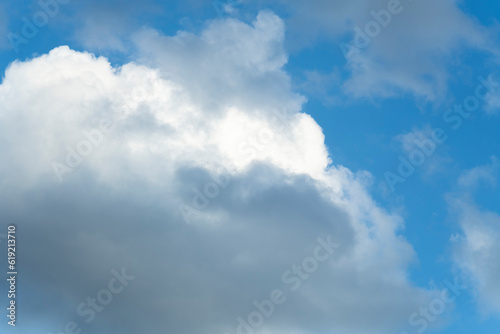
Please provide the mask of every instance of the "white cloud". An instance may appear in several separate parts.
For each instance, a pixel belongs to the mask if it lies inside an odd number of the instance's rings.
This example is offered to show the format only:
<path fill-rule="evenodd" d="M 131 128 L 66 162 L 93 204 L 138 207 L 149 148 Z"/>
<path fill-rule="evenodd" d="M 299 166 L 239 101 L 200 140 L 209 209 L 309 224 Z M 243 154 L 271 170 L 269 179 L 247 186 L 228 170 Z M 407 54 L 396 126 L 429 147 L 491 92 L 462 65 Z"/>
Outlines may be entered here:
<path fill-rule="evenodd" d="M 433 1 L 419 1 L 417 2 L 402 2 L 403 10 L 398 16 L 393 18 L 389 26 L 376 36 L 368 48 L 361 51 L 358 55 L 354 54 L 350 57 L 352 77 L 345 85 L 346 90 L 356 96 L 380 96 L 385 97 L 398 95 L 402 93 L 410 93 L 421 99 L 432 101 L 441 98 L 446 91 L 449 76 L 446 69 L 446 65 L 454 51 L 465 46 L 482 50 L 497 52 L 495 44 L 489 42 L 489 37 L 486 30 L 469 17 L 458 8 L 456 1 L 437 2 Z M 380 9 L 373 7 L 376 12 Z"/>
<path fill-rule="evenodd" d="M 440 139 L 447 138 L 448 134 L 441 129 L 439 130 L 443 132 L 435 132 L 439 129 L 434 129 L 427 125 L 421 128 L 416 128 L 409 132 L 398 135 L 393 139 L 400 145 L 404 153 L 404 157 L 408 160 L 411 161 L 414 166 L 424 171 L 426 176 L 442 172 L 447 172 L 446 166 L 450 163 L 451 159 L 443 153 L 442 146 L 445 144 Z M 424 157 L 422 165 L 414 162 L 420 161 L 417 156 Z M 436 137 L 435 133 L 442 133 L 437 137 Z M 440 140 L 436 141 L 438 137 Z"/>
<path fill-rule="evenodd" d="M 484 182 L 491 186 L 495 186 L 496 184 L 499 165 L 497 157 L 491 157 L 491 163 L 481 166 L 476 167 L 470 170 L 465 171 L 460 177 L 458 181 L 459 185 L 466 188 L 473 188 L 482 182 Z"/>
<path fill-rule="evenodd" d="M 453 212 L 456 216 L 462 230 L 462 234 L 458 238 L 454 237 L 454 255 L 457 266 L 462 269 L 464 274 L 473 284 L 482 310 L 487 313 L 500 313 L 500 281 L 497 279 L 500 274 L 499 258 L 500 250 L 500 217 L 497 213 L 479 208 L 472 200 L 465 196 L 457 196 L 448 198 Z"/>
<path fill-rule="evenodd" d="M 500 272 L 499 262 L 500 246 L 500 215 L 496 212 L 480 207 L 473 198 L 472 193 L 479 185 L 495 186 L 499 167 L 497 158 L 491 156 L 490 163 L 464 171 L 458 180 L 460 192 L 449 194 L 447 198 L 452 216 L 458 223 L 462 232 L 452 238 L 454 249 L 454 261 L 474 287 L 477 298 L 482 311 L 486 313 L 500 313 L 500 283 L 498 279 Z"/>
<path fill-rule="evenodd" d="M 408 316 L 422 305 L 427 305 L 432 292 L 413 286 L 407 276 L 408 267 L 416 260 L 414 250 L 400 234 L 403 224 L 401 218 L 380 208 L 364 189 L 368 173 L 354 174 L 344 167 L 331 165 L 321 128 L 309 115 L 300 112 L 304 98 L 290 90 L 290 79 L 283 67 L 288 58 L 283 48 L 284 24 L 276 15 L 263 11 L 250 26 L 236 20 L 214 21 L 199 36 L 183 32 L 171 37 L 146 29 L 136 36 L 141 65 L 132 63 L 113 69 L 106 59 L 61 47 L 29 61 L 11 64 L 0 87 L 0 151 L 9 163 L 0 167 L 1 193 L 2 218 L 15 217 L 28 232 L 24 237 L 26 291 L 38 291 L 46 319 L 61 321 L 56 310 L 76 306 L 96 289 L 112 268 L 126 266 L 137 278 L 117 304 L 110 305 L 95 323 L 101 331 L 111 326 L 123 333 L 148 332 L 207 333 L 236 332 L 236 317 L 248 315 L 253 302 L 267 297 L 271 289 L 281 287 L 281 273 L 308 255 L 318 236 L 331 235 L 342 247 L 262 328 L 281 333 L 292 329 L 305 333 L 324 331 L 359 333 L 386 333 L 406 325 Z M 112 119 L 114 128 L 95 149 L 59 184 L 54 174 L 52 161 L 64 162 L 68 147 L 77 148 L 86 138 L 82 131 L 94 130 L 102 119 Z M 192 205 L 194 187 L 201 188 L 222 168 L 231 168 L 231 182 L 187 225 L 178 211 L 179 201 Z M 26 313 L 40 312 L 36 301 L 25 306 Z M 267 129 L 272 139 L 263 141 L 261 129 Z"/>
<path fill-rule="evenodd" d="M 348 56 L 349 62 L 347 66 L 351 73 L 350 77 L 344 84 L 344 91 L 356 97 L 391 97 L 409 93 L 422 100 L 431 101 L 437 100 L 445 95 L 449 76 L 446 67 L 455 51 L 464 47 L 476 49 L 498 55 L 498 47 L 490 31 L 460 9 L 458 0 L 446 1 L 419 0 L 421 1 L 397 1 L 402 9 L 399 14 L 392 14 L 389 23 L 380 29 L 380 33 L 375 34 L 368 46 L 361 49 L 359 53 L 352 53 Z M 351 41 L 355 35 L 355 26 L 364 32 L 367 24 L 371 21 L 376 22 L 371 13 L 389 9 L 387 5 L 395 1 L 387 0 L 369 1 L 365 0 L 349 1 L 339 1 L 315 0 L 306 2 L 297 0 L 287 1 L 268 0 L 263 2 L 272 5 L 277 2 L 288 8 L 289 14 L 288 24 L 292 30 L 291 37 L 295 43 L 312 43 L 318 36 L 331 38 L 334 43 Z"/>
<path fill-rule="evenodd" d="M 420 129 L 415 129 L 407 133 L 401 134 L 396 137 L 396 140 L 400 142 L 404 151 L 407 153 L 409 153 L 416 149 L 421 148 L 419 147 L 424 145 L 422 144 L 430 138 L 432 138 L 433 133 L 433 129 L 429 126 L 425 126 L 424 128 Z"/>

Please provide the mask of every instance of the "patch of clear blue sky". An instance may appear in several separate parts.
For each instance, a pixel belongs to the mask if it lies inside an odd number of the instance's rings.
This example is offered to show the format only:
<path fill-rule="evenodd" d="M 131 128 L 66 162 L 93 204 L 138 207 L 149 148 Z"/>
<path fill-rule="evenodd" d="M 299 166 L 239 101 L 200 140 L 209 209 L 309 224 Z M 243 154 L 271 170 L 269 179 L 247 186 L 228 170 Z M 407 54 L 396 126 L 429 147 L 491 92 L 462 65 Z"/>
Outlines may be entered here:
<path fill-rule="evenodd" d="M 453 280 L 453 270 L 450 261 L 449 237 L 458 231 L 458 226 L 448 218 L 445 194 L 456 189 L 456 180 L 464 170 L 489 163 L 489 157 L 494 155 L 500 158 L 500 117 L 479 111 L 457 130 L 451 130 L 450 125 L 443 122 L 442 113 L 455 102 L 460 102 L 475 89 L 478 75 L 486 76 L 496 68 L 484 55 L 466 50 L 459 50 L 459 54 L 452 56 L 460 61 L 447 65 L 450 76 L 447 98 L 440 104 L 423 104 L 410 95 L 387 99 L 352 99 L 342 95 L 340 87 L 333 83 L 327 92 L 333 96 L 337 95 L 341 102 L 325 106 L 324 97 L 316 97 L 303 92 L 309 99 L 303 110 L 312 115 L 322 127 L 326 136 L 326 142 L 335 163 L 344 165 L 354 171 L 367 170 L 375 176 L 372 192 L 377 200 L 388 208 L 404 207 L 403 214 L 407 228 L 402 232 L 415 248 L 420 262 L 411 269 L 411 277 L 419 285 L 426 286 L 432 280 L 439 286 L 446 279 Z M 43 54 L 64 43 L 77 50 L 83 50 L 82 46 L 75 38 L 72 20 L 95 8 L 99 10 L 111 10 L 120 6 L 123 14 L 130 16 L 130 24 L 140 27 L 146 25 L 170 35 L 183 28 L 196 32 L 202 29 L 207 19 L 218 18 L 210 0 L 196 4 L 170 1 L 145 1 L 146 10 L 134 7 L 138 2 L 112 1 L 88 1 L 85 5 L 74 0 L 61 8 L 61 12 L 17 53 L 12 50 L 2 50 L 0 54 L 0 67 L 3 71 L 12 60 L 29 58 L 36 54 Z M 441 171 L 430 175 L 426 175 L 426 166 L 421 167 L 403 184 L 398 184 L 394 193 L 385 194 L 382 190 L 385 171 L 395 171 L 398 165 L 398 155 L 404 154 L 393 137 L 427 125 L 433 128 L 443 128 L 449 137 L 445 144 L 439 146 L 435 155 L 444 160 Z M 349 75 L 344 58 L 338 46 L 339 41 L 319 40 L 312 46 L 291 52 L 286 69 L 292 77 L 297 90 L 301 89 L 306 70 L 328 74 L 335 68 L 340 79 L 346 79 Z M 499 322 L 494 319 L 485 321 L 480 318 L 471 296 L 465 294 L 457 300 L 456 318 L 452 319 L 450 326 L 438 332 L 456 334 L 473 332 L 487 334 L 497 334 Z M 463 1 L 459 6 L 486 26 L 493 26 L 500 15 L 500 4 L 497 0 Z M 39 8 L 36 1 L 17 1 L 9 0 L 3 3 L 9 15 L 9 31 L 16 32 L 22 28 L 22 16 L 30 18 Z M 490 189 L 475 193 L 477 203 L 491 210 L 498 210 L 499 190 Z M 116 52 L 103 52 L 115 64 L 121 64 L 130 60 L 132 55 Z M 241 8 L 240 17 L 247 21 L 252 19 L 257 9 L 253 7 L 245 15 L 245 8 Z M 272 8 L 280 16 L 286 15 L 277 7 Z"/>

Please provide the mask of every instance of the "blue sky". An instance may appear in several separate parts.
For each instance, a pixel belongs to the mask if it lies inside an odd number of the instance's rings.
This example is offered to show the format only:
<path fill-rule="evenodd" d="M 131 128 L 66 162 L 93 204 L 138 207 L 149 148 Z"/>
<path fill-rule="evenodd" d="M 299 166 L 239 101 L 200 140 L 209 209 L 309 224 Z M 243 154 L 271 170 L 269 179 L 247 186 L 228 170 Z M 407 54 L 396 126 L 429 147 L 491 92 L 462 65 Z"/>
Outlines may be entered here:
<path fill-rule="evenodd" d="M 60 333 L 72 319 L 87 333 L 159 333 L 165 330 L 181 333 L 239 333 L 238 316 L 249 322 L 254 300 L 270 299 L 269 290 L 283 286 L 282 274 L 294 263 L 304 263 L 320 238 L 330 235 L 340 246 L 326 262 L 319 261 L 304 285 L 258 327 L 251 333 L 455 333 L 497 333 L 500 323 L 500 215 L 498 179 L 500 171 L 500 56 L 499 29 L 500 5 L 494 1 L 432 1 L 428 0 L 326 1 L 265 0 L 205 1 L 6 1 L 0 3 L 0 64 L 4 78 L 0 87 L 0 132 L 2 221 L 18 225 L 20 258 L 18 328 L 0 324 L 9 333 Z M 81 302 L 106 288 L 114 270 L 125 268 L 137 276 L 95 319 L 86 324 L 75 310 Z M 451 304 L 440 302 L 445 283 L 458 280 L 466 286 Z M 446 305 L 432 320 L 411 321 L 412 314 L 431 305 Z M 67 162 L 70 149 L 76 154 L 90 141 L 90 154 L 81 154 L 74 165 Z M 25 35 L 36 16 L 48 19 L 30 36 Z M 400 168 L 410 168 L 409 175 L 401 175 Z M 104 124 L 111 119 L 112 131 Z"/>

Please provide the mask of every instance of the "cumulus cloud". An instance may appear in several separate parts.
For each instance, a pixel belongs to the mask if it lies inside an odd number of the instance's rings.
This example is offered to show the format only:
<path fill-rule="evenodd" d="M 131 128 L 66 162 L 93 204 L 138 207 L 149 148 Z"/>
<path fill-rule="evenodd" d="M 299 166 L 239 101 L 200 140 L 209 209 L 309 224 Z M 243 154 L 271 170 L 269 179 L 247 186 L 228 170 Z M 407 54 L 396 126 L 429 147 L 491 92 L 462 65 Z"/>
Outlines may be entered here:
<path fill-rule="evenodd" d="M 245 317 L 254 310 L 253 301 L 266 299 L 274 288 L 291 292 L 281 276 L 294 264 L 300 265 L 316 246 L 316 237 L 330 238 L 341 246 L 302 285 L 256 333 L 312 332 L 388 333 L 406 325 L 409 315 L 422 305 L 427 305 L 432 292 L 412 285 L 407 276 L 408 267 L 416 260 L 412 246 L 400 235 L 404 225 L 400 217 L 378 207 L 364 188 L 371 178 L 367 173 L 354 173 L 330 161 L 321 128 L 309 115 L 300 112 L 304 98 L 291 90 L 290 79 L 283 67 L 288 59 L 283 47 L 285 33 L 283 21 L 270 12 L 261 12 L 250 25 L 233 19 L 212 22 L 198 35 L 182 32 L 169 37 L 152 30 L 142 30 L 136 37 L 138 60 L 115 69 L 106 59 L 62 46 L 31 60 L 11 64 L 0 87 L 0 152 L 8 163 L 0 166 L 1 189 L 1 218 L 17 224 L 24 241 L 18 253 L 23 262 L 23 275 L 24 317 L 39 322 L 38 330 L 60 332 L 69 320 L 77 321 L 87 333 L 164 333 L 236 333 L 237 316 Z M 107 286 L 111 270 L 123 268 L 136 279 L 88 325 L 75 311 L 79 304 Z M 206 196 L 206 184 L 216 185 L 213 179 L 219 180 L 218 195 Z M 196 212 L 186 220 L 180 207 Z"/>

